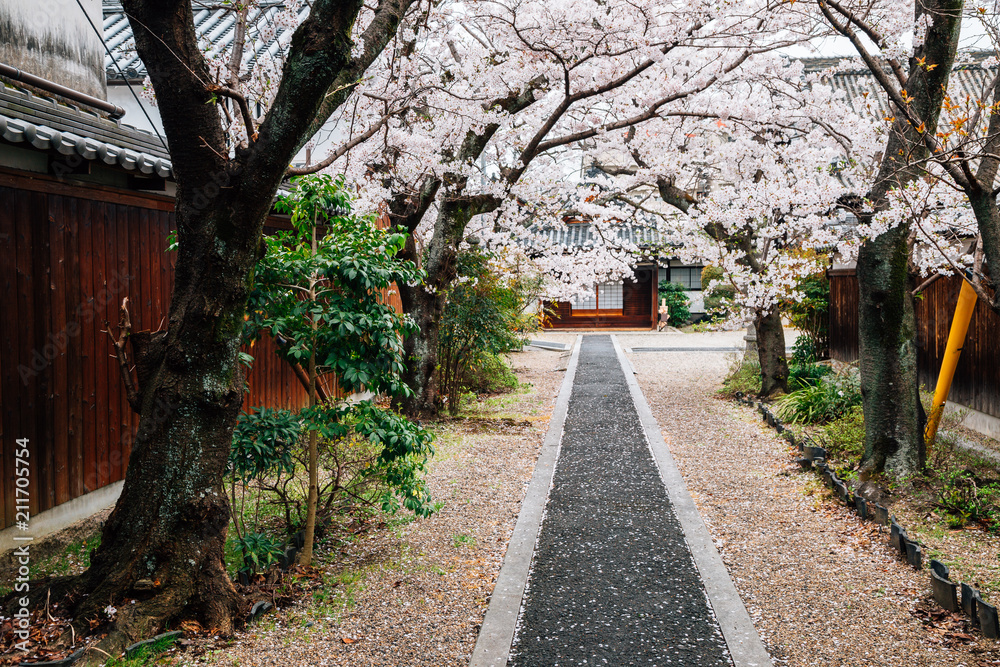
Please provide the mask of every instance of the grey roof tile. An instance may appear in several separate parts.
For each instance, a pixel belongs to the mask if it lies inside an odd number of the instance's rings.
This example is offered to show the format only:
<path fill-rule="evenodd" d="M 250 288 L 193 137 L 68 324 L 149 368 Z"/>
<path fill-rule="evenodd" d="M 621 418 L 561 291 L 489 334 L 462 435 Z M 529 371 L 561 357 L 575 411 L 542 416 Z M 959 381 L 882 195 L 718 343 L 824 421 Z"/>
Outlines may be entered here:
<path fill-rule="evenodd" d="M 97 114 L 16 88 L 0 86 L 0 138 L 12 144 L 27 144 L 38 150 L 52 150 L 64 155 L 78 155 L 88 160 L 97 160 L 132 171 L 163 177 L 173 177 L 169 152 L 155 135 L 103 117 Z"/>
<path fill-rule="evenodd" d="M 103 28 L 105 41 L 114 58 L 105 54 L 105 68 L 109 81 L 123 79 L 140 80 L 146 77 L 145 67 L 135 52 L 132 29 L 119 0 L 103 0 Z M 210 3 L 203 0 L 192 0 L 192 7 L 196 35 L 200 43 L 207 44 L 206 56 L 211 57 L 230 49 L 234 38 L 235 19 L 232 5 L 228 7 L 218 3 Z M 285 34 L 288 28 L 276 27 L 273 36 L 264 35 L 264 29 L 274 27 L 274 20 L 285 4 L 279 0 L 262 2 L 255 6 L 248 17 L 247 49 L 251 54 L 248 62 L 252 63 L 266 55 L 274 57 L 280 49 L 278 42 Z M 309 10 L 308 3 L 304 3 L 299 11 L 301 19 L 305 17 Z"/>

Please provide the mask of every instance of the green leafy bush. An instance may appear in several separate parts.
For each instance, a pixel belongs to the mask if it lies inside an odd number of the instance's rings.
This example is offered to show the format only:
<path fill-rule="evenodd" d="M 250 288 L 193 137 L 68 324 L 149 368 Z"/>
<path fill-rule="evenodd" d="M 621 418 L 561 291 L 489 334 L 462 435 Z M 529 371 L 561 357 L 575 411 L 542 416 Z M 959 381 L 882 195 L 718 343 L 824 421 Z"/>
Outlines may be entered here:
<path fill-rule="evenodd" d="M 845 414 L 823 426 L 822 434 L 819 439 L 830 452 L 842 458 L 859 461 L 864 449 L 865 431 L 863 409 L 861 405 L 854 405 Z"/>
<path fill-rule="evenodd" d="M 799 364 L 793 363 L 789 365 L 789 387 L 793 390 L 800 389 L 814 385 L 824 377 L 833 372 L 829 366 L 813 363 Z"/>
<path fill-rule="evenodd" d="M 824 271 L 804 278 L 799 281 L 796 288 L 802 294 L 802 298 L 787 301 L 782 304 L 782 310 L 789 318 L 793 326 L 803 333 L 805 338 L 811 342 L 815 356 L 820 359 L 828 357 L 829 339 L 829 317 L 830 283 Z"/>
<path fill-rule="evenodd" d="M 369 401 L 362 401 L 351 404 L 322 404 L 305 408 L 299 413 L 302 434 L 312 431 L 316 432 L 319 475 L 316 513 L 320 523 L 351 509 L 376 508 L 394 514 L 402 505 L 419 516 L 428 516 L 434 510 L 422 476 L 428 458 L 433 454 L 433 435 L 422 427 Z M 294 450 L 294 465 L 292 469 L 284 468 L 260 482 L 260 489 L 270 503 L 280 509 L 290 533 L 304 525 L 307 511 L 308 480 L 301 474 L 308 462 L 308 451 L 300 446 Z"/>
<path fill-rule="evenodd" d="M 315 521 L 346 499 L 364 503 L 380 502 L 385 511 L 395 511 L 401 503 L 419 515 L 429 515 L 432 506 L 420 475 L 432 450 L 430 433 L 369 401 L 344 404 L 323 403 L 317 385 L 319 374 L 335 374 L 340 388 L 346 392 L 366 391 L 390 397 L 408 396 L 411 392 L 402 379 L 405 361 L 403 339 L 417 329 L 412 319 L 399 313 L 381 295 L 401 283 L 413 284 L 422 281 L 425 273 L 412 262 L 397 259 L 406 242 L 406 234 L 379 228 L 375 217 L 352 214 L 353 191 L 342 178 L 320 175 L 293 179 L 290 192 L 277 200 L 275 208 L 290 215 L 292 229 L 264 237 L 264 254 L 256 267 L 244 331 L 248 343 L 268 333 L 276 342 L 279 356 L 305 372 L 310 405 L 294 417 L 286 413 L 258 412 L 246 418 L 247 431 L 233 440 L 233 503 L 237 505 L 237 480 L 244 498 L 249 479 L 284 511 L 288 529 L 301 524 L 303 501 L 306 509 L 305 563 L 311 558 Z M 237 535 L 242 540 L 257 532 L 235 522 Z M 310 477 L 302 493 L 302 469 Z"/>
<path fill-rule="evenodd" d="M 301 427 L 298 417 L 287 409 L 257 408 L 249 413 L 242 413 L 239 417 L 234 433 L 229 459 L 229 470 L 235 480 L 245 481 L 262 479 L 270 475 L 294 471 L 293 450 L 298 445 Z"/>
<path fill-rule="evenodd" d="M 861 405 L 860 380 L 856 372 L 848 371 L 831 377 L 825 377 L 813 384 L 788 394 L 776 403 L 775 414 L 785 422 L 809 424 L 830 422 L 837 419 L 848 413 L 852 407 Z"/>
<path fill-rule="evenodd" d="M 690 300 L 683 285 L 669 281 L 660 281 L 658 288 L 658 295 L 661 303 L 665 300 L 669 315 L 668 323 L 672 326 L 681 326 L 687 323 L 691 319 L 691 314 L 689 308 L 690 304 Z"/>
<path fill-rule="evenodd" d="M 264 533 L 249 533 L 238 539 L 238 545 L 243 556 L 243 566 L 255 572 L 267 569 L 271 564 L 279 562 L 284 552 L 284 541 L 271 537 Z"/>
<path fill-rule="evenodd" d="M 439 331 L 439 378 L 443 395 L 447 398 L 449 412 L 457 413 L 463 391 L 517 386 L 508 365 L 500 360 L 501 355 L 520 349 L 526 341 L 526 334 L 537 328 L 537 317 L 525 312 L 528 305 L 537 302 L 542 281 L 539 276 L 516 274 L 511 278 L 501 264 L 503 258 L 474 246 L 460 254 L 457 260 L 459 278 L 449 292 Z"/>
<path fill-rule="evenodd" d="M 996 529 L 998 514 L 997 502 L 1000 498 L 1000 481 L 994 480 L 985 481 L 980 479 L 970 470 L 955 470 L 948 474 L 938 495 L 938 506 L 946 511 L 949 515 L 948 523 L 953 527 L 961 527 L 971 522 L 981 523 L 992 529 Z"/>
<path fill-rule="evenodd" d="M 816 347 L 814 342 L 809 336 L 800 335 L 793 345 L 793 350 L 791 363 L 795 365 L 802 365 L 811 364 L 817 361 Z"/>
<path fill-rule="evenodd" d="M 464 381 L 464 388 L 477 394 L 495 394 L 513 391 L 518 388 L 519 382 L 506 358 L 501 355 L 492 354 L 487 352 L 480 355 L 469 363 Z"/>
<path fill-rule="evenodd" d="M 725 277 L 722 269 L 716 266 L 708 265 L 702 269 L 701 279 L 706 315 L 710 318 L 726 319 L 732 310 L 735 297 L 735 288 L 731 285 L 724 282 Z"/>

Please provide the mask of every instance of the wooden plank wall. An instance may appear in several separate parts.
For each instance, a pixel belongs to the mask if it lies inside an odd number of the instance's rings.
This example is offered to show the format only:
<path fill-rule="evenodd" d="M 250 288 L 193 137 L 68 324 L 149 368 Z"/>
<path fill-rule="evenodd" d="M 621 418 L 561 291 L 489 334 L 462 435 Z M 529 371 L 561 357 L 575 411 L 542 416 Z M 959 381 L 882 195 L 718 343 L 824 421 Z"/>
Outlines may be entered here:
<path fill-rule="evenodd" d="M 1000 418 L 1000 318 L 980 301 L 976 306 L 949 395 L 949 400 Z M 919 377 L 922 385 L 932 392 L 935 387 L 961 284 L 960 277 L 938 279 L 923 291 L 923 297 L 916 300 L 917 336 Z M 831 293 L 830 334 L 831 356 L 835 359 L 848 362 L 858 359 L 858 282 L 853 272 L 830 271 Z"/>
<path fill-rule="evenodd" d="M 31 460 L 30 512 L 38 513 L 123 478 L 137 419 L 127 404 L 105 330 L 105 321 L 117 322 L 121 298 L 129 296 L 134 329 L 157 329 L 166 313 L 172 281 L 173 255 L 164 251 L 174 215 L 164 207 L 152 208 L 11 187 L 0 187 L 0 285 L 4 307 L 0 325 L 0 384 L 2 388 L 2 436 L 4 476 L 3 527 L 13 520 L 13 446 L 16 438 L 29 438 Z"/>
<path fill-rule="evenodd" d="M 858 283 L 854 270 L 828 272 L 830 283 L 829 342 L 831 357 L 840 361 L 851 362 L 859 357 L 858 326 Z"/>
<path fill-rule="evenodd" d="M 120 300 L 128 295 L 134 331 L 160 329 L 168 312 L 176 255 L 165 251 L 167 234 L 174 229 L 172 199 L 93 186 L 79 187 L 40 177 L 26 177 L 0 170 L 0 297 L 3 305 L 0 327 L 0 467 L 3 482 L 0 497 L 0 528 L 12 525 L 14 514 L 14 450 L 16 438 L 29 438 L 32 463 L 30 511 L 33 515 L 124 478 L 137 420 L 128 405 L 104 329 L 106 320 L 117 324 Z M 244 406 L 298 407 L 308 398 L 290 366 L 273 354 L 274 342 L 265 338 L 250 350 L 257 360 L 248 376 L 250 390 Z M 332 396 L 341 396 L 334 377 L 322 380 Z M 401 312 L 398 294 L 381 294 Z"/>
<path fill-rule="evenodd" d="M 980 300 L 976 306 L 949 395 L 949 400 L 1000 418 L 1000 318 Z M 920 382 L 932 390 L 936 383 L 962 281 L 957 277 L 939 279 L 924 290 L 924 298 L 916 300 L 916 308 Z"/>

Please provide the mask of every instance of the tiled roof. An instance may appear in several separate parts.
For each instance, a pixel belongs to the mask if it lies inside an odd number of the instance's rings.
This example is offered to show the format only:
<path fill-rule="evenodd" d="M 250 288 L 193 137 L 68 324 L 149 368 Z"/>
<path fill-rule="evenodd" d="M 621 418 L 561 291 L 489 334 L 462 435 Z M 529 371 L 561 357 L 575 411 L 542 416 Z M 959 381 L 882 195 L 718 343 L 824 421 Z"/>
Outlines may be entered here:
<path fill-rule="evenodd" d="M 589 222 L 553 224 L 530 227 L 526 245 L 532 247 L 540 245 L 555 246 L 562 246 L 567 249 L 593 247 L 599 244 L 598 232 Z M 604 242 L 642 248 L 647 248 L 661 245 L 661 234 L 656 228 L 639 224 L 621 224 L 612 228 L 612 238 L 604 237 Z"/>
<path fill-rule="evenodd" d="M 860 111 L 866 100 L 881 114 L 887 114 L 889 109 L 887 96 L 869 72 L 843 72 L 832 77 L 832 85 L 836 89 L 845 91 L 847 102 Z M 952 71 L 949 86 L 953 92 L 957 87 L 962 95 L 970 95 L 974 99 L 980 99 L 984 89 L 995 74 L 995 70 L 988 70 L 976 65 L 970 65 Z"/>
<path fill-rule="evenodd" d="M 14 144 L 25 143 L 39 150 L 54 150 L 64 155 L 78 155 L 87 160 L 94 160 L 144 174 L 171 177 L 172 168 L 168 151 L 155 135 L 108 119 L 92 112 L 20 89 L 0 85 L 0 138 Z"/>
<path fill-rule="evenodd" d="M 146 68 L 135 52 L 132 29 L 119 0 L 103 0 L 103 27 L 105 43 L 117 61 L 117 68 L 110 56 L 105 55 L 105 67 L 109 81 L 124 78 L 128 80 L 140 80 L 146 77 Z M 192 7 L 197 40 L 206 47 L 206 56 L 211 57 L 229 49 L 234 38 L 235 15 L 231 5 L 227 8 L 224 3 L 211 2 L 204 0 L 192 0 Z M 281 48 L 279 41 L 286 31 L 286 27 L 275 27 L 273 35 L 262 36 L 262 29 L 274 26 L 274 18 L 281 10 L 284 4 L 280 1 L 255 3 L 248 17 L 247 52 L 252 52 L 250 63 L 266 55 L 276 56 Z M 301 19 L 309 13 L 309 3 L 303 3 L 299 11 Z"/>
<path fill-rule="evenodd" d="M 889 110 L 887 97 L 870 72 L 859 63 L 859 67 L 835 72 L 830 76 L 823 76 L 824 81 L 836 89 L 846 92 L 846 101 L 860 112 L 864 103 L 871 103 L 880 114 L 887 114 Z M 980 63 L 987 58 L 994 55 L 992 52 L 963 53 L 959 60 L 963 62 L 955 67 L 950 78 L 950 86 L 953 92 L 957 88 L 960 94 L 972 96 L 974 100 L 980 98 L 985 87 L 996 73 L 996 67 L 984 68 Z M 822 72 L 837 66 L 843 60 L 838 58 L 809 58 L 801 59 L 806 73 Z"/>

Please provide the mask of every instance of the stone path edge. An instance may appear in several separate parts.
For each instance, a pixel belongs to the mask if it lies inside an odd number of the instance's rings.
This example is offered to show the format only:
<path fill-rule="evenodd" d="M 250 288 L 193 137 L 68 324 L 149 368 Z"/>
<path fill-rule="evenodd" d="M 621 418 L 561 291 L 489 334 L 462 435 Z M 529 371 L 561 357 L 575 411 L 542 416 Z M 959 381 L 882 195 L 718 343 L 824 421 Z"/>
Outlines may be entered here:
<path fill-rule="evenodd" d="M 774 667 L 771 659 L 763 644 L 721 557 L 676 465 L 626 356 L 616 336 L 612 334 L 611 338 L 649 445 L 700 574 L 704 582 L 709 599 L 721 629 L 735 667 Z"/>
<path fill-rule="evenodd" d="M 566 419 L 582 342 L 582 335 L 577 335 L 573 350 L 533 472 L 487 610 L 470 663 L 470 667 L 506 667 L 537 538 L 552 481 Z"/>

